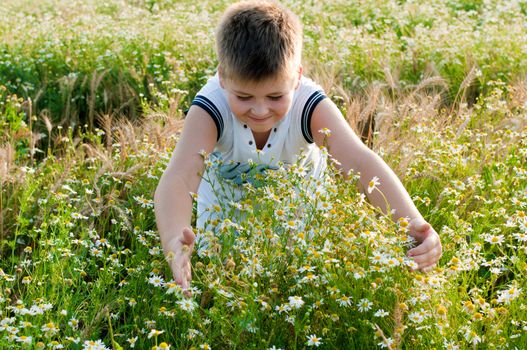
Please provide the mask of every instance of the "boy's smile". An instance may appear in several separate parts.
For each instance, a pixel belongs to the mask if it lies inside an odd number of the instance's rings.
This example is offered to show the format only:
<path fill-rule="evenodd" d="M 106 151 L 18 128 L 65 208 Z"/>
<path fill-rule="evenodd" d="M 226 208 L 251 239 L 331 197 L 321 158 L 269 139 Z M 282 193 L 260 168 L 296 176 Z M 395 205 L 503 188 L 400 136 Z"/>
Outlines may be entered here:
<path fill-rule="evenodd" d="M 299 83 L 299 76 L 285 78 L 269 79 L 259 82 L 245 82 L 229 79 L 221 80 L 221 86 L 226 90 L 229 105 L 233 113 L 237 118 L 241 122 L 251 129 L 256 139 L 263 137 L 266 139 L 270 131 L 288 112 L 292 104 L 294 92 Z"/>

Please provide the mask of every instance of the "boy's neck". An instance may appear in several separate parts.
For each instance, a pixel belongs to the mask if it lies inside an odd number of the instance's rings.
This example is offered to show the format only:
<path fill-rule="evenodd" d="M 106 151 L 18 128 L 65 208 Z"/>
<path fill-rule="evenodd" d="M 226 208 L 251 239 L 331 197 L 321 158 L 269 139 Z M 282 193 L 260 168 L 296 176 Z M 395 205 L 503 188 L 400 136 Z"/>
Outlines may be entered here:
<path fill-rule="evenodd" d="M 262 132 L 258 132 L 252 131 L 253 135 L 256 145 L 257 149 L 259 149 L 260 150 L 264 148 L 268 140 L 271 130 L 267 130 L 269 131 Z"/>

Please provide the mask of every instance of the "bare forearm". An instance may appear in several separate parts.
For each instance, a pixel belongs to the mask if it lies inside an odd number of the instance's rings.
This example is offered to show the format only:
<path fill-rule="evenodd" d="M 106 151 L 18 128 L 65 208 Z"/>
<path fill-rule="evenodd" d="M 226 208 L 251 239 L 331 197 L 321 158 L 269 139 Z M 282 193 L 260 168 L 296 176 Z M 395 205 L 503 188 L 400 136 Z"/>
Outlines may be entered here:
<path fill-rule="evenodd" d="M 389 166 L 376 154 L 372 151 L 365 153 L 363 163 L 368 165 L 361 168 L 361 173 L 360 182 L 372 204 L 380 208 L 383 212 L 387 213 L 387 204 L 390 210 L 394 210 L 393 217 L 395 219 L 402 217 L 409 217 L 410 219 L 423 218 L 415 206 L 410 196 L 397 176 Z M 380 185 L 370 193 L 366 191 L 372 178 L 376 176 L 379 178 Z"/>
<path fill-rule="evenodd" d="M 386 213 L 394 209 L 393 218 L 408 217 L 412 220 L 408 228 L 409 235 L 418 242 L 418 246 L 408 251 L 409 254 L 423 271 L 434 267 L 441 255 L 442 249 L 439 236 L 432 226 L 423 219 L 400 180 L 385 162 L 376 154 L 365 146 L 351 128 L 336 106 L 329 99 L 325 99 L 316 106 L 311 121 L 311 130 L 323 132 L 314 132 L 313 136 L 317 145 L 322 146 L 327 146 L 329 152 L 340 164 L 342 170 L 346 175 L 351 170 L 360 173 L 360 182 L 363 189 L 368 193 L 369 182 L 375 177 L 379 178 L 378 192 L 376 188 L 367 194 L 372 204 L 380 208 Z"/>
<path fill-rule="evenodd" d="M 190 194 L 191 190 L 181 178 L 176 176 L 169 177 L 163 176 L 160 181 L 156 190 L 154 199 L 155 207 L 156 221 L 160 236 L 162 245 L 166 252 L 169 241 L 182 235 L 183 228 L 190 227 L 192 214 L 192 199 Z"/>

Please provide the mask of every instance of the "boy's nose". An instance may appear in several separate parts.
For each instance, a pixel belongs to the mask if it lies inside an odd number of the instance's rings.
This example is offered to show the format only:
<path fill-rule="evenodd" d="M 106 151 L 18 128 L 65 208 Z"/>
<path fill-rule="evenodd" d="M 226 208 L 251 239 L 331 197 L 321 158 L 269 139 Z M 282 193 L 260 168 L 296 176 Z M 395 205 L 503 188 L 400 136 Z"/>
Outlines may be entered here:
<path fill-rule="evenodd" d="M 251 109 L 252 114 L 257 117 L 260 116 L 265 116 L 267 115 L 269 110 L 265 104 L 255 104 Z"/>

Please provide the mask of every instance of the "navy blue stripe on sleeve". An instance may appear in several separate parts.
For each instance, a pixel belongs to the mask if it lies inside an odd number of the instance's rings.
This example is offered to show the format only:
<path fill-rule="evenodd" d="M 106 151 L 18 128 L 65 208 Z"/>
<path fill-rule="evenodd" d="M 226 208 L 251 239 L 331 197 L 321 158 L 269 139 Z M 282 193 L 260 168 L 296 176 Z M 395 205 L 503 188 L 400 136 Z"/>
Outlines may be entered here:
<path fill-rule="evenodd" d="M 302 111 L 301 124 L 302 133 L 305 139 L 309 143 L 314 143 L 314 142 L 310 125 L 313 112 L 318 103 L 325 99 L 326 95 L 321 91 L 316 91 L 309 97 Z"/>
<path fill-rule="evenodd" d="M 194 99 L 191 105 L 196 105 L 202 108 L 210 115 L 214 122 L 217 128 L 217 140 L 219 140 L 222 134 L 224 127 L 224 123 L 221 114 L 218 109 L 214 104 L 214 103 L 204 96 L 198 94 Z"/>

